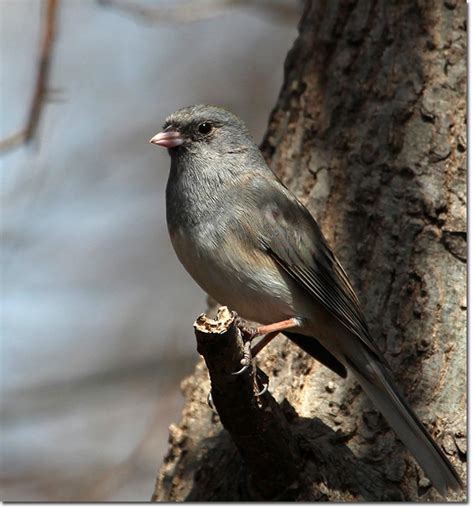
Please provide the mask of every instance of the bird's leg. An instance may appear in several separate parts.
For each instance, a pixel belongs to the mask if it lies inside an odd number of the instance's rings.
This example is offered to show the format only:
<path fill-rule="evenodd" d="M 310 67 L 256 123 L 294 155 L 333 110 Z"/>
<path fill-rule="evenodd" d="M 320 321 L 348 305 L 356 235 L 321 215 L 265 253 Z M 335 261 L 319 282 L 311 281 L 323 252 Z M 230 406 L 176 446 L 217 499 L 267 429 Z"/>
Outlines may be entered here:
<path fill-rule="evenodd" d="M 270 333 L 277 332 L 277 333 L 288 329 L 296 327 L 301 326 L 301 321 L 297 318 L 291 318 L 289 319 L 271 324 L 258 327 L 256 336 L 258 336 Z"/>
<path fill-rule="evenodd" d="M 256 344 L 251 348 L 251 356 L 254 357 L 266 346 L 270 343 L 270 341 L 276 337 L 279 333 L 278 331 L 274 332 L 271 332 L 267 334 Z"/>
<path fill-rule="evenodd" d="M 244 342 L 243 349 L 243 357 L 240 361 L 243 367 L 237 371 L 230 374 L 234 375 L 239 375 L 245 372 L 249 367 L 251 363 L 252 357 L 250 343 L 250 341 L 246 341 L 248 342 Z"/>
<path fill-rule="evenodd" d="M 296 327 L 301 326 L 301 320 L 295 318 L 291 318 L 283 321 L 277 322 L 270 324 L 261 326 L 257 328 L 248 327 L 243 319 L 239 318 L 238 317 L 237 326 L 241 332 L 244 342 L 250 341 L 256 337 L 265 335 L 269 333 L 278 332 L 288 329 Z"/>
<path fill-rule="evenodd" d="M 239 320 L 238 326 L 241 331 L 244 338 L 244 356 L 241 361 L 243 367 L 239 370 L 231 374 L 235 375 L 239 375 L 245 372 L 248 368 L 251 362 L 252 358 L 256 356 L 264 347 L 282 331 L 291 328 L 297 327 L 301 325 L 301 321 L 295 317 L 290 319 L 259 327 L 256 329 L 246 327 L 242 320 Z M 251 348 L 250 347 L 250 343 L 252 339 L 263 334 L 264 336 L 261 341 Z"/>
<path fill-rule="evenodd" d="M 251 348 L 251 358 L 255 357 L 264 348 L 280 333 L 280 330 L 274 330 L 273 332 L 269 332 L 256 344 Z M 282 324 L 288 322 L 292 322 L 294 320 L 299 323 L 292 325 L 293 328 L 301 324 L 297 319 L 291 319 L 284 322 L 279 322 L 276 324 L 272 324 L 268 326 L 262 327 L 256 330 L 260 331 L 267 327 L 271 327 L 275 325 Z M 290 327 L 284 327 L 286 328 L 281 330 L 284 330 Z"/>
<path fill-rule="evenodd" d="M 239 330 L 240 330 L 244 343 L 250 341 L 258 335 L 257 329 L 253 327 L 249 327 L 246 322 L 246 321 L 239 317 L 237 317 L 236 321 L 236 325 Z"/>
<path fill-rule="evenodd" d="M 241 362 L 244 366 L 236 372 L 231 374 L 237 375 L 241 374 L 247 370 L 250 364 L 252 358 L 256 357 L 257 354 L 277 336 L 279 332 L 277 331 L 275 332 L 271 332 L 265 335 L 257 344 L 250 348 L 250 341 L 244 343 L 244 356 Z"/>

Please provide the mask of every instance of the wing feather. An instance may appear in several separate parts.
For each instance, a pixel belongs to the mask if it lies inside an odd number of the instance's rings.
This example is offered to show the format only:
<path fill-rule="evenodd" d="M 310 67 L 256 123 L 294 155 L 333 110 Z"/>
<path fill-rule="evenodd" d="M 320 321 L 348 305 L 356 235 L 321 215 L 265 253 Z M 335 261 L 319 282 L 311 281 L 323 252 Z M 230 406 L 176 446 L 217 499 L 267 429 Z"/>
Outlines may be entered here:
<path fill-rule="evenodd" d="M 265 224 L 263 229 L 265 233 L 260 239 L 262 248 L 273 258 L 278 265 L 350 331 L 356 336 L 379 358 L 385 362 L 370 334 L 357 297 L 342 266 L 330 249 L 316 222 L 304 206 L 290 194 L 284 186 L 278 182 L 273 185 L 273 192 L 262 205 Z"/>

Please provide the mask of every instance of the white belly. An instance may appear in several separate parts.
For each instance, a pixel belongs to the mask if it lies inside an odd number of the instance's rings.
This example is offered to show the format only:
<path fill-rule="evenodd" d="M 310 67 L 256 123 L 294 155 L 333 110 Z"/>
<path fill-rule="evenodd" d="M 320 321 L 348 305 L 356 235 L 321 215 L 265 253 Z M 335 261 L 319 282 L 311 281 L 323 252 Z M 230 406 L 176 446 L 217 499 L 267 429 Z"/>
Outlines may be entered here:
<path fill-rule="evenodd" d="M 194 228 L 192 232 L 179 229 L 171 233 L 171 240 L 178 257 L 185 268 L 201 288 L 218 302 L 234 310 L 243 318 L 265 324 L 284 320 L 295 316 L 295 292 L 296 288 L 266 254 L 256 249 L 239 250 L 242 241 L 231 235 L 223 235 L 218 242 L 200 225 L 199 232 Z"/>

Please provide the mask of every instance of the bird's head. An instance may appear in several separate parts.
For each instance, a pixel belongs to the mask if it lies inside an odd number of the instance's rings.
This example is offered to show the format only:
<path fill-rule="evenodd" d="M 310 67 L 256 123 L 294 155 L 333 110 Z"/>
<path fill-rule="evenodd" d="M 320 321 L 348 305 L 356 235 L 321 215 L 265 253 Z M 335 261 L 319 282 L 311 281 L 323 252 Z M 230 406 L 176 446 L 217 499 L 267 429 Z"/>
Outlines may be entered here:
<path fill-rule="evenodd" d="M 221 157 L 227 154 L 235 154 L 257 149 L 244 123 L 235 115 L 222 108 L 208 105 L 197 105 L 178 110 L 167 117 L 162 131 L 156 134 L 149 142 L 167 148 L 172 158 L 189 155 L 211 158 Z"/>

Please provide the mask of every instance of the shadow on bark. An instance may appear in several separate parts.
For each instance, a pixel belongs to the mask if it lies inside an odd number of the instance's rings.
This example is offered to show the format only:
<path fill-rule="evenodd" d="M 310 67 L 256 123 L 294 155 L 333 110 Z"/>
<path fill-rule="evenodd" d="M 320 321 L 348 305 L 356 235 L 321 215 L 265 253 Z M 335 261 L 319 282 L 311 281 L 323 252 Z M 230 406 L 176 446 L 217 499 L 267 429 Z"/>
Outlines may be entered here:
<path fill-rule="evenodd" d="M 292 427 L 301 456 L 307 460 L 302 467 L 297 486 L 280 498 L 274 500 L 288 501 L 308 500 L 309 496 L 313 497 L 316 485 L 323 482 L 330 490 L 345 493 L 347 497 L 361 496 L 364 501 L 380 500 L 380 491 L 386 489 L 386 500 L 403 500 L 403 495 L 396 485 L 387 486 L 383 473 L 378 465 L 371 465 L 357 458 L 345 443 L 348 437 L 333 430 L 317 418 L 312 419 L 299 417 L 286 399 L 281 405 Z M 195 473 L 195 480 L 191 491 L 184 501 L 255 501 L 260 499 L 256 497 L 252 481 L 237 449 L 227 431 L 221 430 L 217 436 L 203 440 L 198 447 L 205 452 L 200 460 Z M 313 500 L 325 501 L 329 500 L 323 489 L 318 498 Z M 236 498 L 228 498 L 230 493 Z"/>

